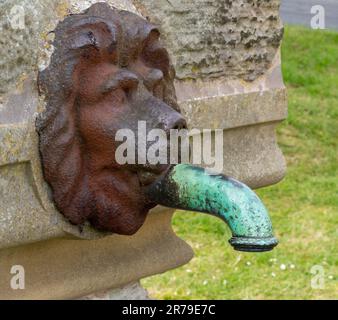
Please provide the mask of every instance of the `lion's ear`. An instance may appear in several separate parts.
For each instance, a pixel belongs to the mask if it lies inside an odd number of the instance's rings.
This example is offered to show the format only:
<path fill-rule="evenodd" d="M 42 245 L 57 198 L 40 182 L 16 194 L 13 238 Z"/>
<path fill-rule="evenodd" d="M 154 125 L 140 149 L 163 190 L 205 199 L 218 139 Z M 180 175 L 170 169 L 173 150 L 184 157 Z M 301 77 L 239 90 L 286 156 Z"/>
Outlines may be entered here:
<path fill-rule="evenodd" d="M 98 22 L 100 23 L 88 25 L 88 23 L 79 30 L 74 30 L 66 41 L 70 44 L 70 50 L 75 51 L 85 51 L 91 49 L 95 49 L 97 52 L 103 49 L 107 49 L 111 50 L 112 47 L 116 46 L 117 42 L 116 37 L 116 30 L 103 22 Z"/>
<path fill-rule="evenodd" d="M 94 49 L 97 51 L 104 49 L 108 49 L 110 51 L 114 48 L 119 41 L 118 40 L 120 29 L 119 21 L 112 16 L 108 19 L 98 16 L 85 16 L 69 16 L 62 22 L 58 26 L 56 30 L 56 37 L 57 41 L 56 46 L 66 53 L 68 52 L 77 53 Z"/>

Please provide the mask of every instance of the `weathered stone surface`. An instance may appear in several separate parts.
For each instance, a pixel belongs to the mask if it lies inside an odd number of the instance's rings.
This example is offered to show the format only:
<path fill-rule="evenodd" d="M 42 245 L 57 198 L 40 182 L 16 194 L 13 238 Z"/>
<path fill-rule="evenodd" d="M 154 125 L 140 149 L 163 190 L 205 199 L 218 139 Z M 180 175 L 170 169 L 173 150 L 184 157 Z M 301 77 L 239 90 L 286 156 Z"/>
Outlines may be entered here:
<path fill-rule="evenodd" d="M 45 1 L 29 0 L 7 0 L 0 2 L 0 28 L 1 32 L 0 45 L 1 50 L 0 69 L 0 94 L 4 94 L 17 83 L 20 77 L 24 78 L 26 75 L 37 71 L 37 58 L 39 50 L 39 45 L 44 32 L 42 26 L 47 26 L 56 18 L 58 10 L 58 2 L 50 0 Z"/>
<path fill-rule="evenodd" d="M 146 223 L 135 236 L 122 236 L 116 235 L 96 240 L 82 240 L 56 239 L 13 248 L 4 249 L 0 251 L 0 299 L 67 299 L 80 298 L 93 293 L 122 287 L 130 283 L 136 282 L 140 279 L 154 274 L 161 273 L 186 263 L 192 258 L 193 253 L 190 247 L 182 240 L 177 237 L 170 226 L 173 210 L 166 210 L 149 214 Z M 13 276 L 10 272 L 12 265 L 19 265 L 25 268 L 25 290 L 13 290 L 10 285 Z"/>
<path fill-rule="evenodd" d="M 275 133 L 277 123 L 272 123 L 274 122 L 252 126 L 242 127 L 229 131 L 224 131 L 224 173 L 237 178 L 245 183 L 254 189 L 274 184 L 280 181 L 284 178 L 286 170 L 286 163 L 283 155 L 277 144 Z"/>
<path fill-rule="evenodd" d="M 283 31 L 278 13 L 279 9 L 279 0 L 226 0 L 209 1 L 203 0 L 187 0 L 183 1 L 171 0 L 108 0 L 107 2 L 119 8 L 136 12 L 135 5 L 142 14 L 161 26 L 163 38 L 173 58 L 179 79 L 186 79 L 211 78 L 224 76 L 230 79 L 238 78 L 251 81 L 264 73 L 269 67 L 279 47 Z M 0 68 L 0 95 L 5 93 L 24 77 L 40 68 L 46 65 L 51 47 L 48 33 L 54 29 L 58 20 L 68 13 L 77 13 L 88 7 L 97 0 L 78 1 L 74 0 L 23 0 L 7 0 L 0 3 L 0 28 L 2 35 L 0 42 L 1 51 Z M 24 15 L 24 27 L 20 28 L 19 17 L 22 11 Z"/>
<path fill-rule="evenodd" d="M 0 192 L 1 196 L 0 207 L 0 249 L 6 247 L 15 246 L 56 237 L 73 236 L 81 238 L 95 238 L 104 236 L 105 235 L 97 232 L 87 224 L 82 231 L 77 227 L 69 224 L 55 208 L 50 196 L 48 187 L 42 176 L 40 160 L 38 149 L 38 139 L 35 127 L 34 122 L 21 122 L 16 124 L 0 125 Z"/>
<path fill-rule="evenodd" d="M 279 15 L 279 0 L 215 0 L 211 1 L 203 0 L 134 0 L 135 4 L 143 14 L 161 26 L 167 46 L 174 59 L 178 78 L 207 79 L 223 76 L 229 79 L 242 79 L 252 81 L 265 72 L 270 66 L 278 50 L 282 36 L 283 30 Z"/>
<path fill-rule="evenodd" d="M 188 120 L 188 125 L 191 129 L 196 128 L 201 130 L 205 128 L 212 129 L 224 129 L 223 139 L 224 143 L 223 148 L 223 173 L 236 178 L 253 188 L 259 188 L 279 182 L 284 177 L 286 170 L 285 159 L 277 144 L 275 131 L 276 127 L 287 115 L 287 97 L 280 70 L 280 58 L 277 54 L 270 69 L 263 76 L 250 83 L 237 80 L 227 80 L 223 78 L 210 80 L 194 81 L 176 81 L 177 93 L 182 112 Z"/>
<path fill-rule="evenodd" d="M 185 101 L 180 104 L 186 117 L 190 118 L 189 125 L 192 128 L 229 129 L 262 123 L 277 121 L 285 118 L 286 114 L 285 106 L 286 102 L 285 89 L 276 89 L 259 92 L 253 92 L 243 93 L 239 95 L 228 95 L 212 97 L 208 99 L 204 99 L 192 101 Z"/>
<path fill-rule="evenodd" d="M 141 286 L 139 282 L 135 282 L 137 283 L 130 284 L 122 288 L 119 288 L 111 290 L 107 290 L 93 294 L 87 296 L 79 299 L 80 300 L 149 300 L 148 292 Z"/>
<path fill-rule="evenodd" d="M 69 13 L 79 13 L 100 0 L 85 0 L 81 1 L 71 0 L 7 0 L 0 2 L 0 30 L 1 34 L 0 43 L 0 104 L 2 95 L 4 101 L 4 94 L 18 85 L 29 75 L 34 74 L 35 79 L 39 68 L 44 68 L 48 63 L 51 50 L 53 49 L 51 44 L 52 36 L 50 32 L 54 30 L 59 20 Z M 106 1 L 118 8 L 131 11 L 137 13 L 134 7 L 130 0 L 110 0 Z"/>

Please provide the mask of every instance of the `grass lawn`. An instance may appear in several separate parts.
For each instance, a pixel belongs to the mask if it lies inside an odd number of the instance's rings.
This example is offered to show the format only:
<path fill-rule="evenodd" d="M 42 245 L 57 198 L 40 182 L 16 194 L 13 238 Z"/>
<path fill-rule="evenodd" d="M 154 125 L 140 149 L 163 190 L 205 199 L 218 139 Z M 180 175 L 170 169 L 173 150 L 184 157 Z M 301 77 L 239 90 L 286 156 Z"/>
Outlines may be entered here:
<path fill-rule="evenodd" d="M 333 32 L 308 30 L 300 27 L 286 27 L 282 53 L 284 79 L 288 88 L 289 102 L 289 117 L 278 129 L 279 143 L 288 161 L 288 174 L 284 181 L 274 186 L 257 191 L 271 213 L 275 232 L 281 243 L 273 252 L 259 254 L 250 254 L 233 251 L 227 241 L 230 236 L 229 230 L 222 222 L 215 218 L 193 213 L 176 213 L 173 223 L 175 231 L 193 247 L 196 255 L 190 263 L 178 269 L 143 280 L 143 284 L 149 291 L 152 297 L 159 299 L 338 299 L 337 269 L 338 259 L 338 180 L 337 172 L 338 156 L 337 142 L 338 138 L 338 33 Z M 311 284 L 312 275 L 311 268 L 317 264 L 323 268 L 325 281 L 323 289 L 312 289 Z"/>

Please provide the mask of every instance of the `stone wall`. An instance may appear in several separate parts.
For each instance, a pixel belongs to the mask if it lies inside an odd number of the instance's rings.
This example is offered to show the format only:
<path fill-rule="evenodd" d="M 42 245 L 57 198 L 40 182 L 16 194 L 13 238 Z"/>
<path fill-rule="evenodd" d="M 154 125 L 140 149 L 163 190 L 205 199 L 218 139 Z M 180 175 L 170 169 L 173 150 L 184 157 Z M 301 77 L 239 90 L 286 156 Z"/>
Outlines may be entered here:
<path fill-rule="evenodd" d="M 105 289 L 103 296 L 118 296 L 115 290 L 111 295 L 106 290 L 137 282 L 140 278 L 165 271 L 188 262 L 193 256 L 189 246 L 175 235 L 171 228 L 172 210 L 158 208 L 150 214 L 143 228 L 134 237 L 108 236 L 97 232 L 86 226 L 83 231 L 71 225 L 58 213 L 50 199 L 49 190 L 42 177 L 35 127 L 35 116 L 44 109 L 45 101 L 39 97 L 36 83 L 38 71 L 47 67 L 53 48 L 51 30 L 68 14 L 81 12 L 97 0 L 6 0 L 0 2 L 0 251 L 0 298 L 79 298 Z M 107 0 L 111 5 L 134 12 L 158 24 L 177 71 L 176 88 L 179 102 L 190 128 L 222 129 L 224 133 L 224 173 L 234 176 L 252 187 L 261 187 L 281 181 L 285 173 L 285 162 L 276 142 L 275 128 L 287 115 L 286 93 L 281 76 L 279 49 L 283 31 L 278 13 L 279 0 L 182 0 Z M 10 267 L 14 264 L 24 265 L 28 274 L 26 290 L 14 292 L 10 287 Z"/>
<path fill-rule="evenodd" d="M 135 0 L 135 4 L 145 16 L 160 25 L 166 42 L 175 64 L 178 79 L 206 79 L 222 77 L 229 79 L 241 79 L 251 81 L 263 74 L 269 69 L 279 47 L 282 36 L 283 30 L 279 16 L 279 0 L 215 0 L 211 1 L 201 0 Z"/>

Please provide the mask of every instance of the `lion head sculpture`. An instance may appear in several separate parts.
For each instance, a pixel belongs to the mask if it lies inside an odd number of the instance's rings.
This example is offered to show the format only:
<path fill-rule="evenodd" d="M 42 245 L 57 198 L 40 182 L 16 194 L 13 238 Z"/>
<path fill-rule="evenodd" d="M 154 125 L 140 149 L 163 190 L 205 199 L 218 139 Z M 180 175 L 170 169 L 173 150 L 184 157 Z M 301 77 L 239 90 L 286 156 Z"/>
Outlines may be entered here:
<path fill-rule="evenodd" d="M 99 230 L 129 235 L 134 233 L 143 225 L 147 212 L 156 205 L 148 201 L 144 192 L 144 187 L 151 183 L 168 169 L 168 165 L 132 164 L 120 165 L 115 158 L 115 152 L 118 146 L 114 136 L 118 130 L 126 127 L 136 132 L 139 120 L 146 121 L 148 129 L 159 128 L 167 132 L 171 129 L 185 127 L 185 122 L 179 112 L 173 83 L 175 74 L 167 52 L 159 40 L 160 34 L 157 28 L 142 18 L 132 13 L 115 9 L 102 2 L 94 5 L 82 14 L 68 16 L 57 27 L 55 31 L 54 51 L 49 67 L 39 74 L 39 87 L 47 102 L 46 109 L 37 120 L 37 129 L 40 141 L 40 151 L 44 176 L 51 188 L 53 199 L 58 210 L 73 224 L 80 225 L 87 221 Z"/>

